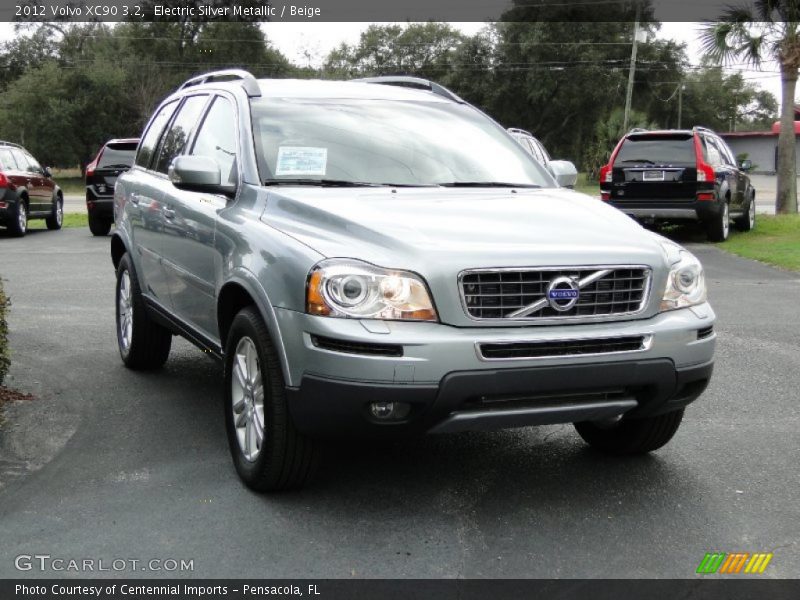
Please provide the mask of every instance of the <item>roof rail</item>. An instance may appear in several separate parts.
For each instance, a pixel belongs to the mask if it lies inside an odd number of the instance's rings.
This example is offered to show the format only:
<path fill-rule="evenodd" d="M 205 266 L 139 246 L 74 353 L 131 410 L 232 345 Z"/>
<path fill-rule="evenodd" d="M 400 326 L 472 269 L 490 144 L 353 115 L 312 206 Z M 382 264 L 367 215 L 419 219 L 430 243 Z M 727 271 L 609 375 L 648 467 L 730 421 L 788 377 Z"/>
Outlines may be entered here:
<path fill-rule="evenodd" d="M 508 127 L 507 132 L 513 134 L 520 134 L 527 135 L 531 137 L 534 137 L 532 133 L 526 130 L 518 128 L 509 128 Z"/>
<path fill-rule="evenodd" d="M 21 145 L 14 143 L 1 140 L 0 141 L 0 146 L 8 146 L 23 149 Z"/>
<path fill-rule="evenodd" d="M 388 85 L 426 90 L 458 103 L 465 103 L 465 101 L 445 87 L 431 81 L 422 78 L 410 76 L 380 76 L 354 79 L 351 81 Z"/>
<path fill-rule="evenodd" d="M 701 131 L 714 134 L 715 132 L 711 129 L 707 127 L 703 126 L 695 126 L 691 129 L 694 131 Z"/>
<path fill-rule="evenodd" d="M 629 130 L 628 134 L 646 132 L 650 131 L 647 128 L 635 127 L 630 130 Z"/>
<path fill-rule="evenodd" d="M 258 83 L 254 76 L 247 71 L 239 69 L 227 69 L 207 73 L 191 78 L 184 82 L 178 89 L 181 90 L 193 86 L 216 81 L 232 81 L 241 80 L 242 86 L 249 97 L 257 97 L 261 96 L 261 91 Z"/>

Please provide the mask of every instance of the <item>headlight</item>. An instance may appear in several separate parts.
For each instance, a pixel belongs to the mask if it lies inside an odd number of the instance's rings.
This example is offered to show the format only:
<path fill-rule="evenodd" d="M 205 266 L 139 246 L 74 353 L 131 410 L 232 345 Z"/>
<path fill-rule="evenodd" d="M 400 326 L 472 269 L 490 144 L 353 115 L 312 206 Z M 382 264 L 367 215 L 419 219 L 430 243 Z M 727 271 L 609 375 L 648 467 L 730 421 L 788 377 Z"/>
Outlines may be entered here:
<path fill-rule="evenodd" d="M 668 277 L 665 293 L 662 299 L 660 309 L 664 311 L 692 306 L 704 303 L 707 297 L 703 268 L 697 258 L 685 250 L 680 250 L 680 260 L 673 265 Z"/>
<path fill-rule="evenodd" d="M 437 315 L 426 286 L 421 278 L 410 272 L 384 269 L 354 260 L 333 259 L 320 262 L 309 274 L 306 289 L 306 309 L 309 314 L 349 318 L 436 321 Z"/>

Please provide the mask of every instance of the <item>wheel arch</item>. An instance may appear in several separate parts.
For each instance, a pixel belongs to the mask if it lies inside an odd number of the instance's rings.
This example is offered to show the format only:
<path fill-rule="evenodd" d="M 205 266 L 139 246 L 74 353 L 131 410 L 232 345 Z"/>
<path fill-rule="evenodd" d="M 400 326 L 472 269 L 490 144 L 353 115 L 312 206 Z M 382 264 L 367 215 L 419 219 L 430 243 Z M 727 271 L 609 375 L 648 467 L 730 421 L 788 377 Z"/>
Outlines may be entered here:
<path fill-rule="evenodd" d="M 112 236 L 111 240 L 110 249 L 112 261 L 115 270 L 118 268 L 120 261 L 125 253 L 128 252 L 127 247 L 120 234 L 115 232 Z"/>
<path fill-rule="evenodd" d="M 217 297 L 217 319 L 221 348 L 224 354 L 228 334 L 233 320 L 238 312 L 247 306 L 255 306 L 262 318 L 272 338 L 273 343 L 278 354 L 284 379 L 287 385 L 293 385 L 291 378 L 287 355 L 277 317 L 266 291 L 250 272 L 240 268 L 236 272 L 232 278 L 221 287 Z"/>

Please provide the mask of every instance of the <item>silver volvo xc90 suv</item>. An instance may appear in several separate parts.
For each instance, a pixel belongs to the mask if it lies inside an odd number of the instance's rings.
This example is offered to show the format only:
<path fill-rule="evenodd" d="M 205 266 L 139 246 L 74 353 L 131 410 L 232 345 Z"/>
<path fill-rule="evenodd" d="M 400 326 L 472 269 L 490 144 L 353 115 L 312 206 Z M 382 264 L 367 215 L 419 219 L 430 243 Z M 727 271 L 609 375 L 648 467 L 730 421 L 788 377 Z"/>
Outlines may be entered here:
<path fill-rule="evenodd" d="M 685 406 L 701 395 L 711 377 L 715 339 L 702 268 L 695 256 L 592 197 L 562 188 L 500 125 L 441 86 L 411 77 L 350 81 L 257 80 L 243 71 L 223 71 L 192 78 L 160 105 L 144 130 L 133 168 L 118 179 L 114 194 L 116 227 L 110 248 L 116 272 L 117 333 L 122 361 L 132 369 L 157 369 L 167 360 L 173 334 L 182 336 L 224 361 L 226 427 L 236 470 L 248 486 L 261 491 L 302 485 L 314 470 L 320 437 L 366 435 L 383 437 L 571 422 L 591 446 L 616 454 L 649 452 L 667 443 L 679 426 Z"/>

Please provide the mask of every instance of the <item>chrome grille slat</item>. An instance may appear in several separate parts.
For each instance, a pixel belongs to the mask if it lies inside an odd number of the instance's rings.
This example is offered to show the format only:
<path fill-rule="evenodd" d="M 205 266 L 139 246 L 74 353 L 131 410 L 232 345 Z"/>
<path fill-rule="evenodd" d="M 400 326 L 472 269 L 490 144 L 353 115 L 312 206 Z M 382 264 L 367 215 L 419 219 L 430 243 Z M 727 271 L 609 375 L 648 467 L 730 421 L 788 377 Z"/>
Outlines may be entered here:
<path fill-rule="evenodd" d="M 468 315 L 475 320 L 491 320 L 514 319 L 534 320 L 588 317 L 610 317 L 634 314 L 642 311 L 646 305 L 651 275 L 650 269 L 645 266 L 587 266 L 583 267 L 473 270 L 463 272 L 459 278 L 460 291 L 463 304 Z M 524 310 L 545 297 L 550 281 L 558 277 L 569 277 L 577 281 L 587 278 L 603 270 L 610 270 L 610 272 L 582 288 L 577 303 L 567 311 L 557 311 L 548 304 L 526 316 L 512 317 L 512 313 L 518 311 L 522 314 Z"/>

